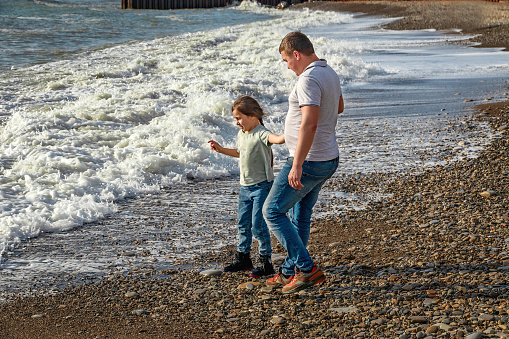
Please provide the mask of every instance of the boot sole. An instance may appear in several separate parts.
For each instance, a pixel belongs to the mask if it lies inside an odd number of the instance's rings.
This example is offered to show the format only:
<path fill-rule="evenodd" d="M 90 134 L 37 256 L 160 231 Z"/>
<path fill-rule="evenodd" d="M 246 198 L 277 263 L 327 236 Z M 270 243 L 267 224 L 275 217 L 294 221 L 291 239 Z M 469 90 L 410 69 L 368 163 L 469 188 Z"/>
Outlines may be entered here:
<path fill-rule="evenodd" d="M 311 281 L 305 284 L 302 284 L 295 288 L 290 290 L 284 291 L 281 292 L 284 294 L 288 294 L 295 293 L 308 288 L 312 286 L 317 285 L 324 281 L 327 278 L 325 277 L 327 276 L 323 275 L 316 280 Z"/>

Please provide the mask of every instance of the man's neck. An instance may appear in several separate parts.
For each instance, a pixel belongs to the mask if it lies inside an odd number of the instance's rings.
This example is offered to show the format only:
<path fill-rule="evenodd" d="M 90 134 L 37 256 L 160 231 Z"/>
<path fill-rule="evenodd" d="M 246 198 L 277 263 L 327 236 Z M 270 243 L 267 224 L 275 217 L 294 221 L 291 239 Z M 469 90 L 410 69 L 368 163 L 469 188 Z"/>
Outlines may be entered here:
<path fill-rule="evenodd" d="M 307 55 L 301 54 L 301 59 L 303 67 L 302 70 L 303 71 L 312 63 L 321 60 L 314 54 L 315 53 L 312 54 L 308 56 Z"/>

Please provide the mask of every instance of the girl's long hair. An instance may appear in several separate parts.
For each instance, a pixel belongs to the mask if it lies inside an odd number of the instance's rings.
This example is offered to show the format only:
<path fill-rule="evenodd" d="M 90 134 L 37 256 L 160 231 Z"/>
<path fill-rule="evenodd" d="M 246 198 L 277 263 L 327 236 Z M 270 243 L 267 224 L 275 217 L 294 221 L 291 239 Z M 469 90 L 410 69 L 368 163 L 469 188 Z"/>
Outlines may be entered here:
<path fill-rule="evenodd" d="M 255 116 L 259 121 L 262 126 L 264 126 L 263 119 L 264 114 L 263 110 L 259 104 L 255 99 L 247 95 L 239 97 L 233 104 L 232 107 L 232 113 L 235 109 L 246 116 Z M 270 148 L 271 156 L 271 167 L 273 167 L 274 157 L 272 150 Z"/>
<path fill-rule="evenodd" d="M 235 109 L 246 116 L 255 116 L 259 121 L 262 126 L 264 126 L 263 122 L 263 118 L 264 114 L 263 110 L 259 104 L 255 99 L 247 95 L 239 97 L 233 104 L 232 107 L 232 113 Z"/>

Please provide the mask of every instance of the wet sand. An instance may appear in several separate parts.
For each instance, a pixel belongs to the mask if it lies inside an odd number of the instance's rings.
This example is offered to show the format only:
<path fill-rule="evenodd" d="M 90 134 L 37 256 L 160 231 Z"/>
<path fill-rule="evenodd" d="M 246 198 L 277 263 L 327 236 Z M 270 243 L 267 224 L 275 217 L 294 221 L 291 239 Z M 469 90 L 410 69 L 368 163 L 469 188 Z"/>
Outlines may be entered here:
<path fill-rule="evenodd" d="M 337 216 L 333 213 L 313 223 L 309 249 L 316 261 L 326 272 L 327 280 L 320 285 L 295 295 L 285 296 L 279 290 L 266 287 L 263 279 L 251 280 L 243 273 L 207 277 L 199 273 L 200 269 L 138 270 L 125 275 L 119 274 L 63 289 L 52 296 L 22 297 L 0 306 L 0 337 L 5 338 L 228 338 L 283 337 L 306 338 L 472 338 L 509 336 L 509 189 L 509 102 L 473 102 L 478 108 L 477 118 L 490 124 L 495 134 L 493 141 L 477 159 L 469 159 L 444 167 L 431 168 L 418 175 L 389 175 L 340 177 L 329 183 L 328 188 L 353 193 L 375 190 L 392 197 L 369 204 L 367 209 Z M 389 24 L 402 29 L 420 29 L 416 22 L 430 22 L 439 30 L 470 15 L 474 6 L 487 7 L 501 5 L 507 10 L 507 3 L 433 2 L 430 6 L 455 7 L 454 14 L 445 15 L 443 24 L 435 11 L 415 12 L 417 8 L 426 8 L 422 2 L 380 2 L 372 3 L 310 3 L 346 11 L 360 11 L 371 14 L 402 16 L 412 12 L 411 17 Z M 227 247 L 222 253 L 197 259 L 189 264 L 198 267 L 212 267 L 228 258 L 233 247 Z M 285 250 L 274 240 L 275 264 L 280 263 Z M 478 23 L 476 29 L 493 26 L 491 19 Z M 490 29 L 485 29 L 486 37 L 494 32 Z M 396 7 L 408 12 L 392 12 Z"/>

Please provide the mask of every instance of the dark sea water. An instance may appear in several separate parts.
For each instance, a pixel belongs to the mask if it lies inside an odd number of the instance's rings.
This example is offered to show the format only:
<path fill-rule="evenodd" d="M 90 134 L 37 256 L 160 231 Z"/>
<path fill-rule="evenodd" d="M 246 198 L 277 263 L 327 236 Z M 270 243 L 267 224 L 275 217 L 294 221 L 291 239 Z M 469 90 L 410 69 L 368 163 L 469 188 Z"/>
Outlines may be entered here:
<path fill-rule="evenodd" d="M 226 11 L 222 9 L 157 11 L 155 10 L 121 10 L 121 0 L 1 0 L 0 5 L 0 68 L 18 67 L 69 58 L 79 52 L 101 48 L 112 45 L 211 29 L 238 24 L 268 19 L 269 15 Z"/>

